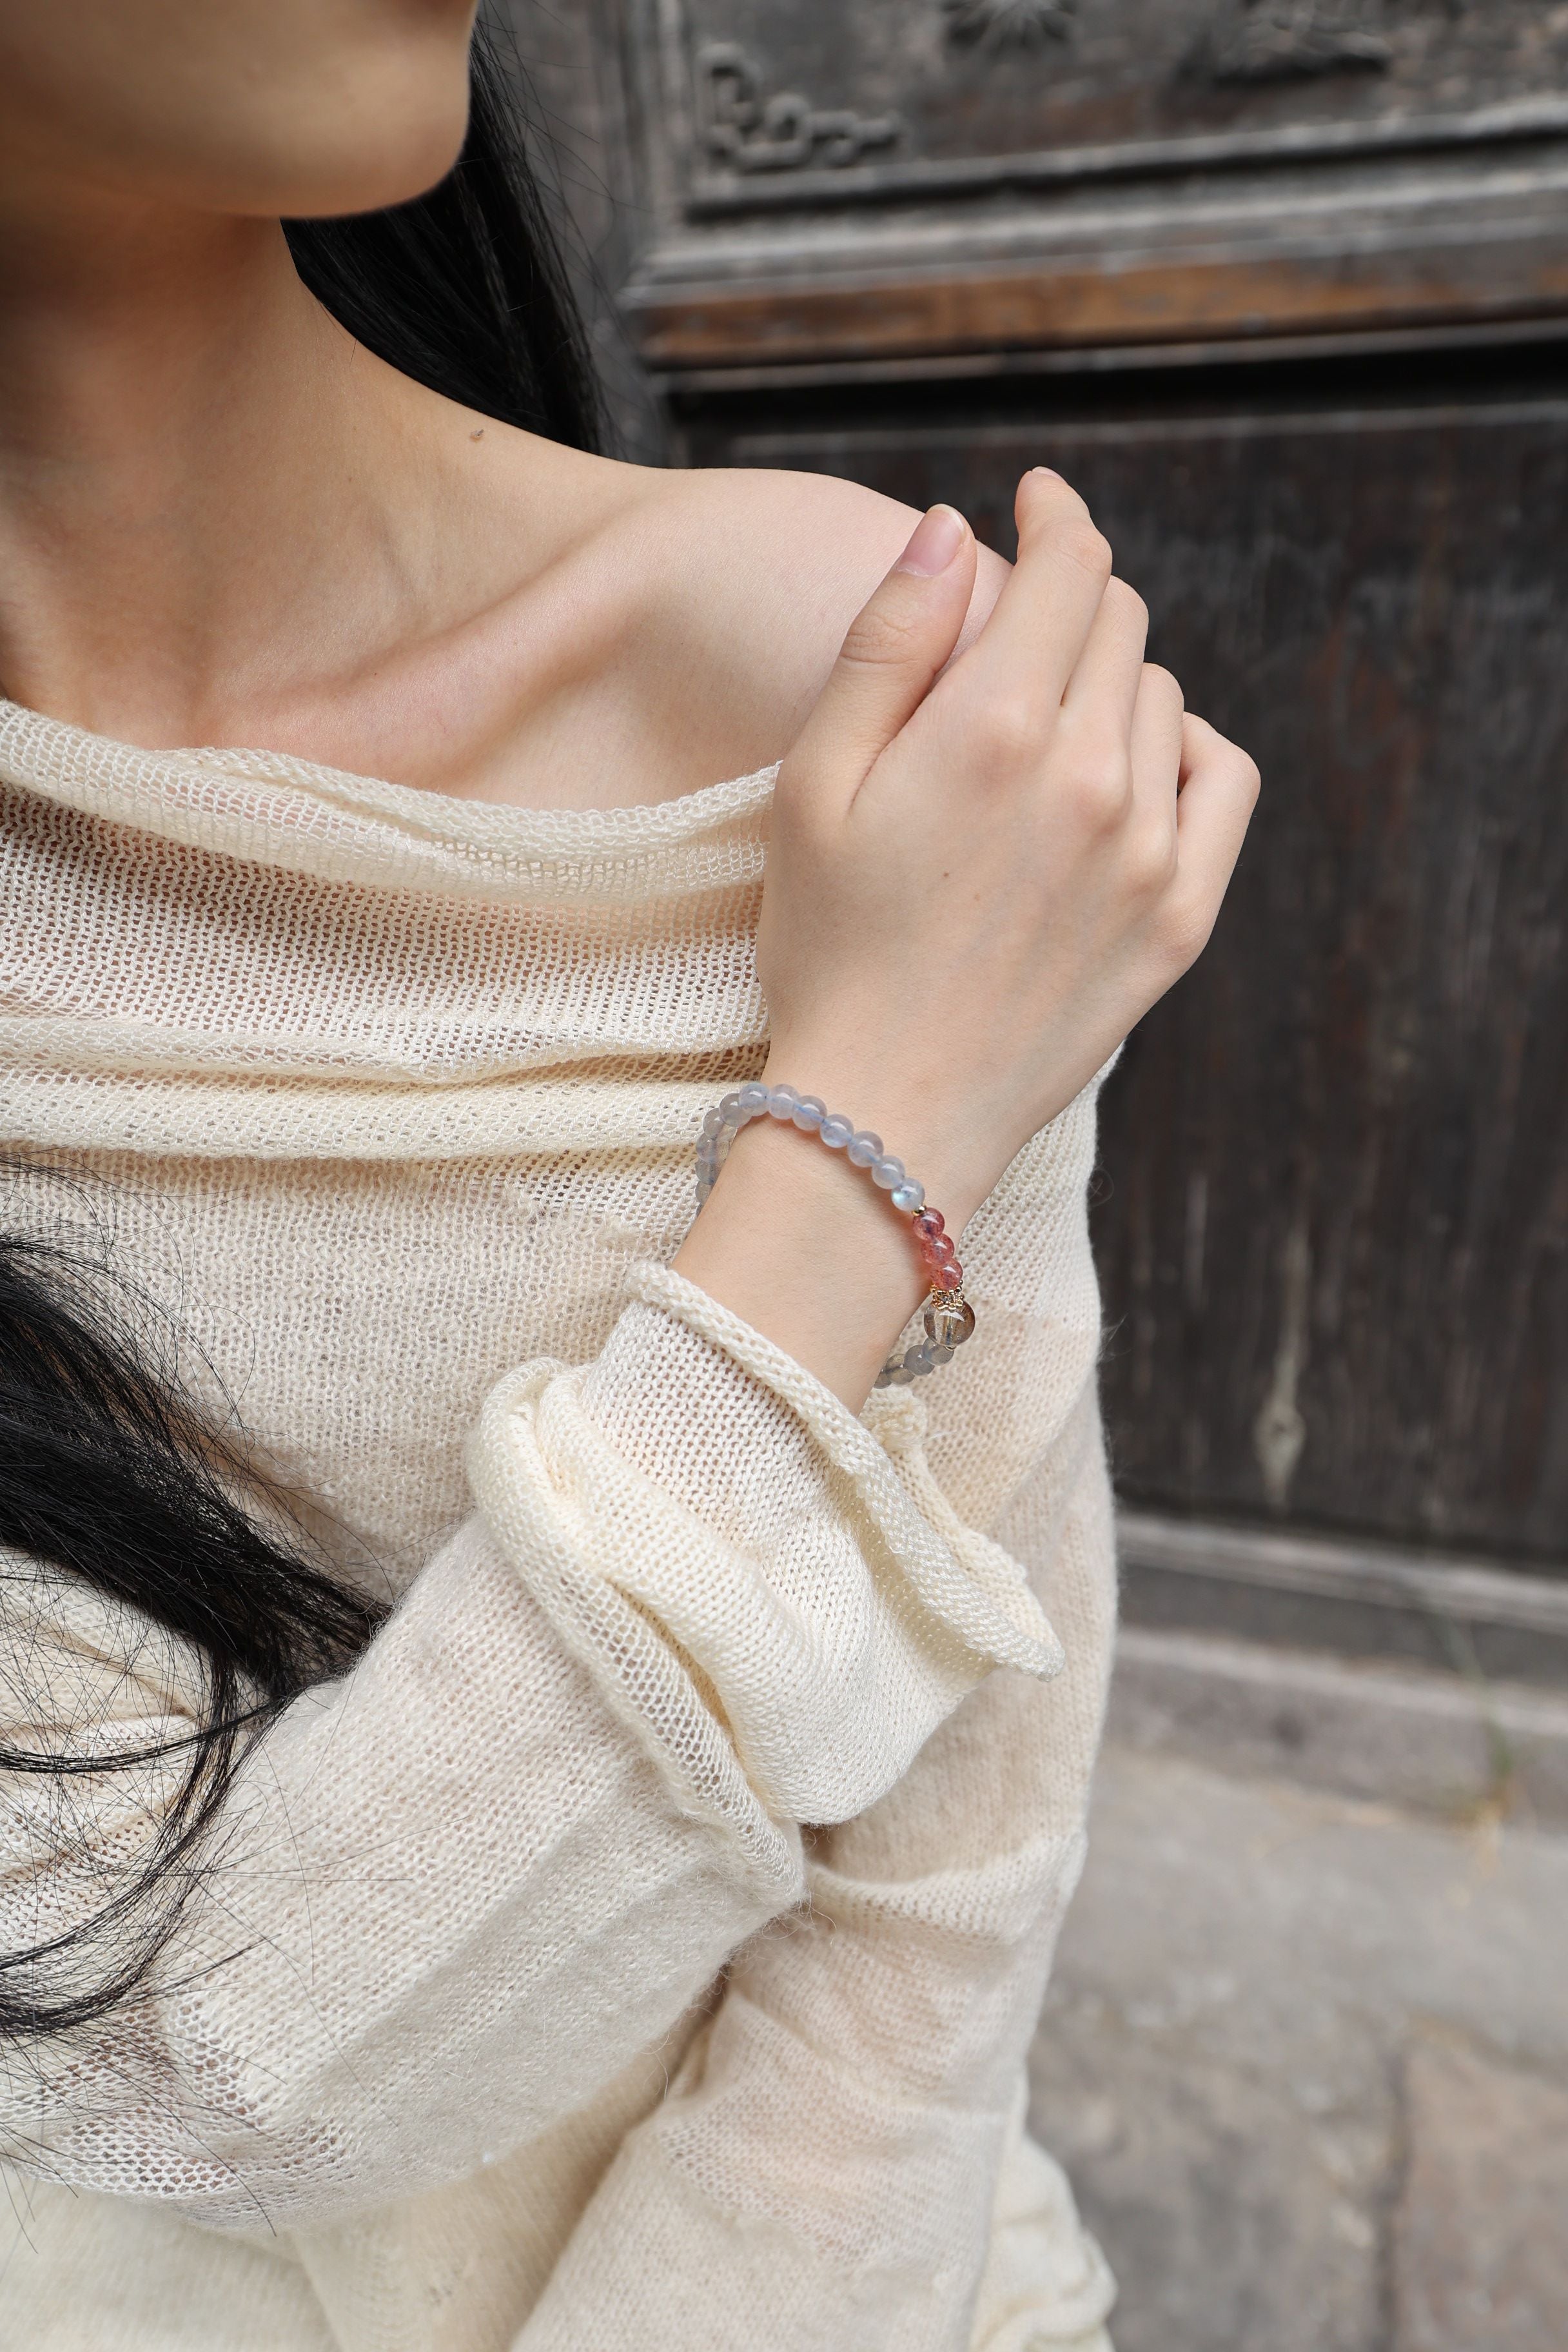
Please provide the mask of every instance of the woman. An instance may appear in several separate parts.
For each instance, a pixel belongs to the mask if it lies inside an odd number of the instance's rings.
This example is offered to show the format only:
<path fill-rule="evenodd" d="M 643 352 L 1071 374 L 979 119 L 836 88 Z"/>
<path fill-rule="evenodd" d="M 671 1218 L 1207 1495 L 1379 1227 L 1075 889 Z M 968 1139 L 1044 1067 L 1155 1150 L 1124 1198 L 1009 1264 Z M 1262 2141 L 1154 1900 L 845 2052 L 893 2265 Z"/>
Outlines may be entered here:
<path fill-rule="evenodd" d="M 0 767 L 5 807 L 3 1356 L 6 1852 L 0 1894 L 0 2130 L 17 2230 L 0 2276 L 0 2334 L 37 2347 L 851 2347 L 1099 2343 L 1107 2292 L 1056 2173 L 1021 2134 L 1023 2056 L 1078 1858 L 1108 1649 L 1111 1575 L 1084 1209 L 1097 1069 L 1205 942 L 1246 829 L 1257 776 L 1143 660 L 1144 613 L 1066 484 L 1026 477 L 1011 574 L 944 509 L 920 519 L 845 484 L 760 475 L 663 476 L 604 459 L 546 245 L 507 170 L 488 68 L 458 175 L 408 212 L 355 222 L 443 182 L 468 115 L 470 0 L 179 0 L 174 6 L 0 0 Z M 935 1344 L 898 1336 L 930 1289 Z"/>

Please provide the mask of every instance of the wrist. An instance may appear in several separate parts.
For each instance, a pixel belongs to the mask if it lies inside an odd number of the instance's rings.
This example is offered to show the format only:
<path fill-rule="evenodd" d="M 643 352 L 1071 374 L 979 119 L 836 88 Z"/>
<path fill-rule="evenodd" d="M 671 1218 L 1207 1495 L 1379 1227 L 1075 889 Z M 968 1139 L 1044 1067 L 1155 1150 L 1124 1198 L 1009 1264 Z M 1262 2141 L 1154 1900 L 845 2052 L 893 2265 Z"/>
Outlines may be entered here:
<path fill-rule="evenodd" d="M 763 1117 L 738 1136 L 711 1195 L 676 1255 L 675 1266 L 816 1372 L 857 1412 L 882 1366 L 888 1349 L 926 1291 L 908 1224 L 866 1173 L 792 1125 Z"/>
<path fill-rule="evenodd" d="M 949 1362 L 976 1327 L 965 1298 L 957 1231 L 881 1138 L 788 1081 L 752 1080 L 731 1091 L 706 1114 L 696 1154 L 698 1217 L 675 1258 L 677 1267 L 812 1368 L 856 1410 L 874 1377 L 878 1386 L 906 1384 Z M 922 1293 L 928 1297 L 922 1334 L 879 1362 L 868 1341 L 894 1310 L 902 1327 Z M 829 1319 L 849 1308 L 848 1329 L 834 1332 Z"/>
<path fill-rule="evenodd" d="M 941 1109 L 941 1089 L 920 1073 L 911 1080 L 889 1078 L 886 1063 L 874 1054 L 847 1054 L 840 1044 L 826 1048 L 808 1040 L 780 1037 L 773 1041 L 761 1081 L 771 1087 L 786 1087 L 826 1102 L 829 1112 L 847 1118 L 857 1132 L 873 1134 L 924 1191 L 927 1204 L 942 1212 L 950 1231 L 959 1234 L 994 1181 L 979 1165 L 973 1137 L 959 1133 L 956 1122 Z"/>

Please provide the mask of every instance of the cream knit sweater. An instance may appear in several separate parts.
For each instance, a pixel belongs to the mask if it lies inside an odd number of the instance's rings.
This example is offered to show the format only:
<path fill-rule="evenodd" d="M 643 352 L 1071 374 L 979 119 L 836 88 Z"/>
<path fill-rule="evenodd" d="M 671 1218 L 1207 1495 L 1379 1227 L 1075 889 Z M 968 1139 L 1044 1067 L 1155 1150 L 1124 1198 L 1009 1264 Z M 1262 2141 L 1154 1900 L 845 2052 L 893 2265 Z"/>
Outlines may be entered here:
<path fill-rule="evenodd" d="M 666 1266 L 691 1213 L 690 1149 L 702 1108 L 763 1055 L 752 951 L 772 772 L 649 808 L 576 814 L 471 805 L 255 753 L 134 751 L 0 703 L 0 1150 L 23 1167 L 0 1192 L 0 1224 L 111 1223 L 113 1260 L 177 1317 L 269 1463 L 342 1540 L 343 1569 L 400 1596 L 356 1670 L 292 1705 L 243 1762 L 218 1852 L 145 1999 L 70 2035 L 0 2055 L 0 2142 L 14 2229 L 0 2253 L 0 2342 L 51 2352 L 952 2352 L 1100 2346 L 1110 2286 L 1058 2169 L 1021 2135 L 1023 2060 L 1081 1845 L 1112 1622 L 1112 1549 L 1094 1381 L 1100 1315 L 1083 1213 L 1094 1108 L 1080 1100 L 1019 1157 L 964 1240 L 981 1330 L 952 1367 L 852 1416 L 804 1370 Z M 2 1566 L 5 1738 L 143 1747 L 189 1718 L 193 1672 L 174 1643 L 14 1557 Z M 0 1951 L 35 1945 L 100 1906 L 135 1868 L 168 1787 L 151 1769 L 5 1789 Z"/>

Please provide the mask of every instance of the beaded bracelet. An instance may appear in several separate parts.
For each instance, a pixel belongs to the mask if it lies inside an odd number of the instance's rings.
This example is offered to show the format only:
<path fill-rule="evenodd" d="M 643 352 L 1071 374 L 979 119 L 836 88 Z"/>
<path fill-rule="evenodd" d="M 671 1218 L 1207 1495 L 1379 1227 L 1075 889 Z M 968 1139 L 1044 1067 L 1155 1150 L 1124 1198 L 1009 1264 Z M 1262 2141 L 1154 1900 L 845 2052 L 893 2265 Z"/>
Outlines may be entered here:
<path fill-rule="evenodd" d="M 923 1185 L 909 1177 L 901 1161 L 886 1152 L 878 1135 L 856 1130 L 850 1119 L 826 1111 L 824 1103 L 787 1087 L 768 1087 L 758 1080 L 728 1094 L 705 1116 L 697 1151 L 697 1208 L 700 1214 L 737 1134 L 753 1119 L 766 1116 L 815 1135 L 832 1150 L 843 1150 L 851 1164 L 868 1172 L 874 1183 L 889 1194 L 892 1208 L 909 1215 L 931 1287 L 923 1315 L 924 1342 L 889 1359 L 875 1385 L 907 1384 L 949 1360 L 976 1328 L 973 1310 L 963 1296 L 963 1270 L 941 1213 L 926 1205 Z"/>

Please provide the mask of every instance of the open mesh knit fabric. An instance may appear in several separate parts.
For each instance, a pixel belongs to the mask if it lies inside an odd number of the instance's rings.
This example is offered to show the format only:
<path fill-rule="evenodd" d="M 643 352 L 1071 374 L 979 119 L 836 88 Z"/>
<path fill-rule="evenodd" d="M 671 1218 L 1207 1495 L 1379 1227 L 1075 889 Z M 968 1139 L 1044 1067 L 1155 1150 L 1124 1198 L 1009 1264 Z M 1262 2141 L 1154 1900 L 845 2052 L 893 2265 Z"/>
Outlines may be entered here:
<path fill-rule="evenodd" d="M 766 1026 L 752 957 L 773 772 L 651 807 L 574 814 L 472 805 L 247 751 L 138 751 L 0 703 L 0 1150 L 19 1165 L 0 1193 L 5 1224 L 85 1223 L 185 1333 L 197 1391 L 233 1398 L 255 1449 L 394 1612 L 355 1669 L 291 1705 L 245 1757 L 211 1856 L 146 1994 L 93 2024 L 0 2054 L 0 2151 L 16 2230 L 0 2260 L 0 2340 L 53 2352 L 1103 2352 L 1110 2284 L 1058 2170 L 1023 2131 L 1024 2059 L 1080 1853 L 1113 1616 L 1110 1523 L 1095 1386 L 1100 1311 L 1085 1224 L 1094 1103 L 1080 1099 L 1023 1152 L 964 1237 L 980 1334 L 920 1395 L 892 1390 L 853 1417 L 813 1376 L 668 1267 L 689 1217 L 691 1142 L 715 1093 L 761 1066 Z M 142 1748 L 191 1717 L 193 1662 L 70 1580 L 12 1558 L 0 1577 L 0 1732 L 6 1739 Z M 170 1792 L 165 1767 L 5 1789 L 0 1950 L 32 1947 L 92 1914 L 136 1873 Z"/>

